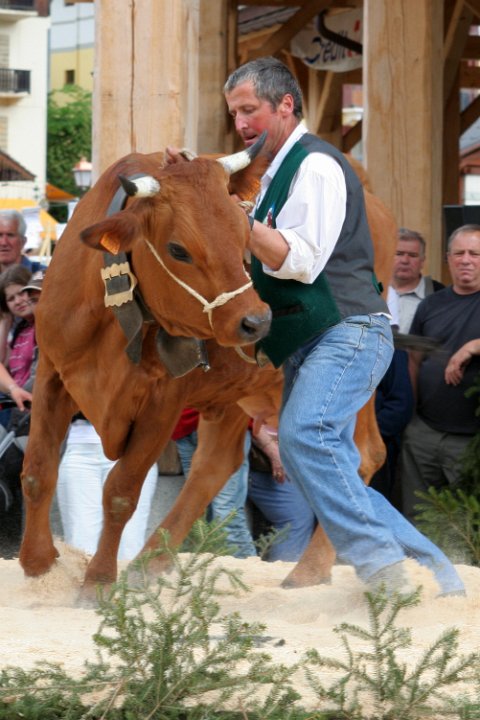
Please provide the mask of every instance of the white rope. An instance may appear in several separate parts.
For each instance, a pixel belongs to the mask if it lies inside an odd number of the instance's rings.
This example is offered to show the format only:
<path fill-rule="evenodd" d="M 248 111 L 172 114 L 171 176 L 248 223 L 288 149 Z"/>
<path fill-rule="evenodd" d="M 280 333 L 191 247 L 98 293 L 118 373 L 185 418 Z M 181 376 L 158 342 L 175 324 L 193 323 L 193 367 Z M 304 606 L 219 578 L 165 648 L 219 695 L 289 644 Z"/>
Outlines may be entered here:
<path fill-rule="evenodd" d="M 253 364 L 257 364 L 257 359 L 250 356 L 239 346 L 235 346 L 234 350 L 235 349 L 237 353 L 245 362 Z"/>
<path fill-rule="evenodd" d="M 247 272 L 245 271 L 246 276 L 250 279 L 248 283 L 234 291 L 222 293 L 216 298 L 212 302 L 208 302 L 205 298 L 171 272 L 161 259 L 153 245 L 145 238 L 146 243 L 155 258 L 164 269 L 170 277 L 201 303 L 203 307 L 203 312 L 207 313 L 210 325 L 213 331 L 212 318 L 212 312 L 215 308 L 223 305 L 231 299 L 252 287 L 252 283 Z"/>

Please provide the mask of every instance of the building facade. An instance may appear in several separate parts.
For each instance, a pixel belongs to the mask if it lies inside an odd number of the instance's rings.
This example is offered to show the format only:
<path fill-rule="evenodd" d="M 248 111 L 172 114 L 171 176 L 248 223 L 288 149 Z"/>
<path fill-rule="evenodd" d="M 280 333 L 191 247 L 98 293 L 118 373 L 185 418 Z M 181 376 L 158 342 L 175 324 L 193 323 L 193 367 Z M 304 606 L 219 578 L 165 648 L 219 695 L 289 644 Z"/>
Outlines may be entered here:
<path fill-rule="evenodd" d="M 23 197 L 40 201 L 45 193 L 46 171 L 46 134 L 50 19 L 48 13 L 48 2 L 43 0 L 1 0 L 0 6 L 0 197 Z"/>

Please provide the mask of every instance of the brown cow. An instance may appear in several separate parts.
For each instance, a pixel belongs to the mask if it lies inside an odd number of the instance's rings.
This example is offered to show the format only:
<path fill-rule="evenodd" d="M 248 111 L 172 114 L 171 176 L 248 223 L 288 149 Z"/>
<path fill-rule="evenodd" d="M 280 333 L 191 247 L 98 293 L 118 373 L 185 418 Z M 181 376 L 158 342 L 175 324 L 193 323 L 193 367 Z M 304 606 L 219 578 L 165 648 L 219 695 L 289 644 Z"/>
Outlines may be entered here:
<path fill-rule="evenodd" d="M 157 354 L 157 332 L 160 326 L 173 336 L 213 337 L 224 346 L 238 346 L 255 341 L 269 331 L 271 313 L 252 288 L 242 263 L 249 230 L 244 213 L 229 199 L 227 164 L 202 159 L 183 166 L 160 169 L 157 156 L 132 155 L 123 159 L 108 169 L 79 205 L 58 245 L 47 274 L 36 319 L 40 358 L 35 384 L 30 435 L 25 457 L 22 481 L 26 504 L 26 526 L 19 558 L 26 573 L 35 576 L 48 570 L 56 555 L 47 518 L 56 480 L 60 446 L 72 416 L 79 410 L 92 422 L 101 437 L 106 456 L 119 460 L 107 481 L 104 500 L 105 522 L 99 547 L 86 576 L 92 581 L 113 579 L 116 573 L 115 558 L 121 531 L 134 510 L 146 471 L 155 461 L 169 438 L 184 404 L 197 402 L 192 390 L 213 374 L 218 385 L 231 386 L 228 368 L 222 369 L 213 350 L 209 362 L 213 369 L 204 375 L 200 369 L 181 381 L 168 376 Z M 140 335 L 142 341 L 141 358 L 136 365 L 126 355 L 127 339 L 111 309 L 105 307 L 105 301 L 117 306 L 137 281 L 142 297 Z M 119 176 L 142 176 L 134 182 L 144 196 L 129 200 L 126 207 L 106 219 L 112 199 L 119 198 Z M 92 250 L 88 245 L 113 252 L 129 252 L 129 266 L 117 263 L 104 268 L 102 253 Z M 198 409 L 214 415 L 212 380 L 209 391 L 198 398 Z M 225 479 L 233 470 L 241 451 L 233 447 Z M 120 296 L 113 283 L 127 280 L 127 287 Z"/>

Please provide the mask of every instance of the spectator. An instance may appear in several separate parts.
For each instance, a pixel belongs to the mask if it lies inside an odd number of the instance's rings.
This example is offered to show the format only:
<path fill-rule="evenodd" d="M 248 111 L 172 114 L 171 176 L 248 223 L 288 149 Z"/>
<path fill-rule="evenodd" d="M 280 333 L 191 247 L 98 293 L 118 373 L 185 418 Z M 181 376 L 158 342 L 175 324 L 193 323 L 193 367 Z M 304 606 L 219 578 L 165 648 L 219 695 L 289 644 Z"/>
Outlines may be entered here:
<path fill-rule="evenodd" d="M 412 383 L 416 397 L 416 414 L 404 433 L 402 453 L 402 479 L 403 513 L 413 521 L 415 514 L 414 506 L 419 502 L 416 492 L 456 484 L 461 478 L 459 461 L 472 436 L 480 430 L 480 420 L 475 414 L 477 403 L 476 398 L 466 398 L 465 393 L 480 370 L 480 225 L 464 225 L 453 232 L 448 241 L 447 259 L 453 285 L 425 298 L 418 306 L 411 328 L 413 334 L 435 338 L 441 343 L 441 349 L 428 355 L 410 351 L 410 364 Z"/>
<path fill-rule="evenodd" d="M 26 241 L 26 223 L 22 214 L 15 210 L 0 210 L 0 270 L 2 272 L 12 265 L 20 264 L 30 270 L 31 274 L 47 268 L 38 261 L 33 261 L 24 254 L 23 251 Z"/>
<path fill-rule="evenodd" d="M 271 163 L 262 177 L 261 189 L 250 225 L 249 248 L 252 254 L 252 276 L 259 295 L 272 306 L 273 318 L 270 334 L 260 342 L 258 351 L 277 366 L 284 365 L 285 384 L 279 431 L 282 462 L 288 477 L 298 484 L 334 546 L 341 561 L 352 564 L 358 574 L 373 590 L 384 584 L 388 593 L 411 591 L 402 560 L 411 555 L 432 570 L 443 594 L 463 592 L 463 584 L 454 568 L 441 551 L 411 526 L 379 492 L 365 486 L 358 473 L 359 459 L 353 436 L 357 412 L 365 404 L 390 365 L 393 349 L 387 304 L 382 299 L 373 272 L 373 250 L 365 211 L 363 189 L 351 166 L 337 149 L 309 133 L 301 123 L 302 99 L 298 84 L 288 68 L 276 58 L 259 58 L 240 67 L 229 76 L 223 91 L 237 132 L 247 146 L 253 144 L 264 130 L 268 133 L 264 149 Z"/>
<path fill-rule="evenodd" d="M 257 555 L 256 550 L 248 524 L 245 510 L 248 488 L 248 474 L 249 470 L 248 455 L 250 447 L 250 433 L 246 433 L 243 463 L 237 471 L 231 475 L 227 482 L 211 502 L 207 510 L 207 521 L 223 520 L 234 510 L 235 514 L 225 528 L 228 543 L 235 548 L 234 556 L 241 558 Z M 177 448 L 184 476 L 187 477 L 190 470 L 193 455 L 197 446 L 197 429 L 199 417 L 199 413 L 191 408 L 185 408 L 172 436 Z"/>
<path fill-rule="evenodd" d="M 316 518 L 310 506 L 297 486 L 289 481 L 285 476 L 280 457 L 276 430 L 263 425 L 252 437 L 252 446 L 250 454 L 250 477 L 248 499 L 253 506 L 254 534 L 264 534 L 272 530 L 282 532 L 282 537 L 270 547 L 264 559 L 268 561 L 297 561 L 301 556 L 308 545 L 316 525 Z"/>
<path fill-rule="evenodd" d="M 392 313 L 398 322 L 398 328 L 401 333 L 409 333 L 415 311 L 420 301 L 426 296 L 443 288 L 443 284 L 427 276 L 422 275 L 422 269 L 424 265 L 426 244 L 424 239 L 420 233 L 406 228 L 400 228 L 398 232 L 398 240 L 391 283 L 388 290 L 388 297 L 387 302 Z"/>
<path fill-rule="evenodd" d="M 386 373 L 378 385 L 375 398 L 376 417 L 381 435 L 386 447 L 387 457 L 384 464 L 373 477 L 370 484 L 375 489 L 380 492 L 391 502 L 396 506 L 400 503 L 397 498 L 398 487 L 395 487 L 401 444 L 402 433 L 411 419 L 414 408 L 414 398 L 408 368 L 408 356 L 407 351 L 396 349 L 393 355 L 392 361 Z"/>
<path fill-rule="evenodd" d="M 63 530 L 65 543 L 93 556 L 96 551 L 103 524 L 103 510 L 102 497 L 104 484 L 115 463 L 105 456 L 100 439 L 93 426 L 83 415 L 79 414 L 71 421 L 59 469 L 56 493 Z M 147 472 L 136 509 L 123 531 L 118 554 L 119 560 L 131 560 L 139 553 L 145 544 L 149 515 L 158 477 L 158 470 L 156 464 Z"/>
<path fill-rule="evenodd" d="M 25 287 L 31 279 L 31 273 L 27 268 L 20 265 L 13 265 L 0 274 L 0 309 L 2 313 L 0 324 L 0 390 L 12 398 L 20 410 L 24 410 L 24 403 L 31 400 L 31 393 L 24 387 L 29 379 L 36 354 L 36 345 L 34 321 L 35 303 L 31 302 Z M 0 423 L 6 426 L 10 418 L 10 410 L 1 410 L 0 415 Z"/>
<path fill-rule="evenodd" d="M 3 426 L 0 439 L 8 441 L 7 429 L 14 434 L 2 452 L 0 472 L 0 483 L 10 500 L 1 520 L 0 546 L 5 558 L 17 555 L 21 540 L 23 521 L 23 502 L 20 479 L 24 448 L 29 427 L 29 415 L 25 411 L 27 402 L 31 401 L 31 395 L 37 352 L 34 328 L 34 314 L 37 301 L 41 291 L 42 278 L 36 277 L 30 279 L 30 270 L 20 265 L 13 265 L 0 275 L 0 307 L 2 311 L 2 318 L 0 322 L 1 348 L 2 357 L 9 365 L 0 364 L 0 389 L 14 401 L 17 407 L 3 409 L 0 413 L 0 422 Z"/>

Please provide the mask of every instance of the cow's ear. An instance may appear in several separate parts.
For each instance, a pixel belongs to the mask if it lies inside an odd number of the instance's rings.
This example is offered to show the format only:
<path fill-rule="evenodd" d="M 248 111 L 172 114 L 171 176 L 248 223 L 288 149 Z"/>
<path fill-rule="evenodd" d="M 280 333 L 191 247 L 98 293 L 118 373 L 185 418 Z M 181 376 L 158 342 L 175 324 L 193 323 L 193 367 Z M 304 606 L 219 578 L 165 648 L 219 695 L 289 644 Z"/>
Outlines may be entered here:
<path fill-rule="evenodd" d="M 141 233 L 139 222 L 135 215 L 126 211 L 122 211 L 96 224 L 84 229 L 80 234 L 80 240 L 91 248 L 114 254 L 130 251 L 134 243 Z"/>
<path fill-rule="evenodd" d="M 269 164 L 268 157 L 261 155 L 255 158 L 248 166 L 230 176 L 229 181 L 229 192 L 236 195 L 243 200 L 254 200 L 260 189 L 260 181 L 262 176 Z"/>

